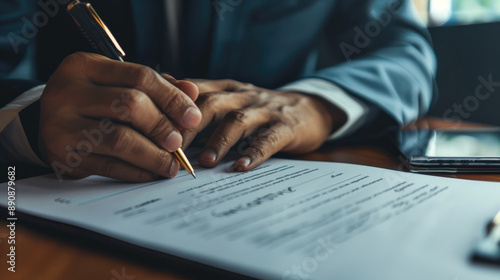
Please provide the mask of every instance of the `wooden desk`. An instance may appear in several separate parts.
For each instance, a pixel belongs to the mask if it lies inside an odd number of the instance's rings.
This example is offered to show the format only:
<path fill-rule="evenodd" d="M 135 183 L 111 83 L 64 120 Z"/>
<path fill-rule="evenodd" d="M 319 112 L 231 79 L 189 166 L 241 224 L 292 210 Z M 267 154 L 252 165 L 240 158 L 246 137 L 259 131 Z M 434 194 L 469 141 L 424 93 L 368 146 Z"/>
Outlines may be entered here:
<path fill-rule="evenodd" d="M 110 280 L 171 279 L 235 279 L 233 276 L 218 272 L 207 268 L 162 257 L 145 255 L 142 251 L 136 255 L 136 251 L 122 248 L 124 244 L 112 244 L 111 240 L 102 240 L 94 238 L 86 238 L 65 230 L 62 233 L 27 218 L 23 220 L 20 216 L 16 230 L 16 273 L 6 272 L 6 227 L 1 225 L 0 234 L 0 279 L 24 279 L 28 280 L 43 279 L 55 280 L 60 279 Z M 348 146 L 333 146 L 324 148 L 318 152 L 296 157 L 297 159 L 344 162 L 375 166 L 398 170 L 404 170 L 404 166 L 398 156 L 397 151 L 389 144 L 379 143 L 378 145 Z M 428 119 L 416 123 L 414 127 L 477 127 L 477 125 L 451 123 L 438 120 Z M 455 175 L 435 175 L 477 180 L 500 181 L 500 174 L 465 174 Z"/>

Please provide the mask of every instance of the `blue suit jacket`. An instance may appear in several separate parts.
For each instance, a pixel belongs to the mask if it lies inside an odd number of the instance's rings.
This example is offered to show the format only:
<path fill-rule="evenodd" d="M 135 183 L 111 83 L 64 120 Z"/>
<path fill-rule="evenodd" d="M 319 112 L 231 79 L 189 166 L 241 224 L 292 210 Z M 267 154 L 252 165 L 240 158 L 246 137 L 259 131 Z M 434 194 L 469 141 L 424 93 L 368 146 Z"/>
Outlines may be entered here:
<path fill-rule="evenodd" d="M 294 81 L 310 77 L 320 78 L 335 84 L 386 113 L 399 123 L 405 123 L 426 112 L 431 103 L 434 82 L 435 60 L 427 31 L 420 24 L 409 0 L 222 0 L 218 2 L 205 0 L 187 0 L 193 5 L 186 9 L 188 15 L 194 13 L 188 29 L 182 32 L 193 38 L 206 38 L 208 44 L 204 47 L 185 44 L 184 59 L 203 54 L 200 60 L 206 63 L 206 72 L 185 71 L 207 78 L 230 78 L 270 88 L 275 88 Z M 159 63 L 163 52 L 167 51 L 158 32 L 158 26 L 163 26 L 162 0 L 130 0 L 135 36 L 135 61 L 154 67 Z M 15 15 L 15 5 L 22 7 L 30 19 L 29 1 L 8 1 L 13 8 L 0 13 L 0 70 L 3 77 L 16 66 L 27 52 L 23 50 L 16 56 L 20 59 L 11 59 L 12 50 L 5 38 L 5 34 L 21 27 L 20 15 L 14 20 L 6 21 L 6 17 Z M 2 100 L 9 86 L 20 83 L 3 79 Z M 208 22 L 211 28 L 203 28 Z"/>
<path fill-rule="evenodd" d="M 274 88 L 299 79 L 310 77 L 320 78 L 334 83 L 352 94 L 380 108 L 400 124 L 408 122 L 427 111 L 431 103 L 434 86 L 434 77 L 436 62 L 427 32 L 420 22 L 409 0 L 251 0 L 220 1 L 219 6 L 214 6 L 215 14 L 207 78 L 231 78 L 265 87 Z M 132 1 L 136 17 L 143 19 L 144 14 L 152 14 L 156 1 L 136 1 Z M 152 44 L 152 34 L 138 33 L 139 52 L 147 54 Z M 187 32 L 194 37 L 206 35 L 196 33 L 203 29 L 192 28 Z M 149 16 L 148 21 L 139 21 L 143 29 L 155 19 Z M 144 13 L 138 7 L 151 10 Z M 207 9 L 203 9 L 199 14 L 207 13 Z M 145 58 L 143 63 L 152 64 Z"/>

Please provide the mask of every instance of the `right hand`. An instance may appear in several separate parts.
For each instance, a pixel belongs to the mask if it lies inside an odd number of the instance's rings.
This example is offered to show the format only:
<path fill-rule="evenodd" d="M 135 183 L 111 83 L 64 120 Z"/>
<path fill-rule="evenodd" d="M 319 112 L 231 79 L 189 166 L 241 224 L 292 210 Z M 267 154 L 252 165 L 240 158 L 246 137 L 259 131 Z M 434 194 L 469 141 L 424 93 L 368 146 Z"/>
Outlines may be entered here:
<path fill-rule="evenodd" d="M 179 168 L 179 164 L 170 154 L 182 145 L 182 137 L 179 130 L 194 128 L 201 122 L 201 114 L 194 102 L 198 96 L 198 89 L 193 83 L 185 81 L 168 81 L 150 68 L 136 64 L 111 60 L 100 55 L 85 53 L 76 53 L 67 57 L 59 66 L 48 82 L 41 98 L 41 112 L 39 146 L 44 161 L 54 168 L 60 180 L 63 173 L 76 177 L 84 177 L 90 175 L 100 175 L 122 180 L 138 182 L 149 181 L 161 176 L 169 178 L 175 176 Z"/>

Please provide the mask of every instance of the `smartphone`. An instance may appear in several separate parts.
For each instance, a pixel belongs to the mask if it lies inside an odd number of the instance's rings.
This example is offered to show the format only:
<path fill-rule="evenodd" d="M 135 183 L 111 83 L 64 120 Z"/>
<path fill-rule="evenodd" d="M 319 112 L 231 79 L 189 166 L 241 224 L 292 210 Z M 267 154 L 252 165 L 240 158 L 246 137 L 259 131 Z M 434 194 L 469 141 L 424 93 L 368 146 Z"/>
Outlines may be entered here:
<path fill-rule="evenodd" d="M 415 130 L 401 130 L 396 138 L 396 142 L 399 149 L 404 156 L 409 170 L 415 172 L 451 172 L 456 173 L 460 172 L 467 173 L 500 172 L 500 128 L 482 128 L 462 130 L 455 129 Z"/>

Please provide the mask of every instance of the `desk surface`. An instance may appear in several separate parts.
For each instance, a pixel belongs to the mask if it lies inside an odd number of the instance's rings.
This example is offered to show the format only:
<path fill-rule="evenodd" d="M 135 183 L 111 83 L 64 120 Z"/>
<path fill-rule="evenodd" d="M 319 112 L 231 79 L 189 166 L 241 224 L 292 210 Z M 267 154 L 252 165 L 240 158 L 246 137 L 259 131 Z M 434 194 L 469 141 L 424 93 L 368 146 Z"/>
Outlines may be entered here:
<path fill-rule="evenodd" d="M 110 240 L 104 241 L 92 237 L 88 238 L 72 233 L 70 229 L 59 232 L 43 223 L 38 223 L 27 216 L 24 220 L 19 217 L 16 230 L 16 273 L 8 272 L 6 268 L 7 233 L 5 225 L 0 227 L 0 279 L 86 279 L 113 279 L 117 280 L 150 279 L 189 279 L 210 278 L 214 277 L 231 279 L 235 276 L 224 274 L 207 268 L 168 258 L 163 258 L 128 249 L 122 249 L 122 244 L 111 244 Z M 344 146 L 328 147 L 317 152 L 306 155 L 293 157 L 297 159 L 343 162 L 368 165 L 398 170 L 404 170 L 404 166 L 401 161 L 396 150 L 382 143 L 381 145 Z M 477 125 L 452 123 L 433 119 L 418 121 L 414 126 L 419 128 L 454 127 L 478 127 Z M 449 174 L 444 176 L 477 180 L 500 181 L 500 174 Z"/>

